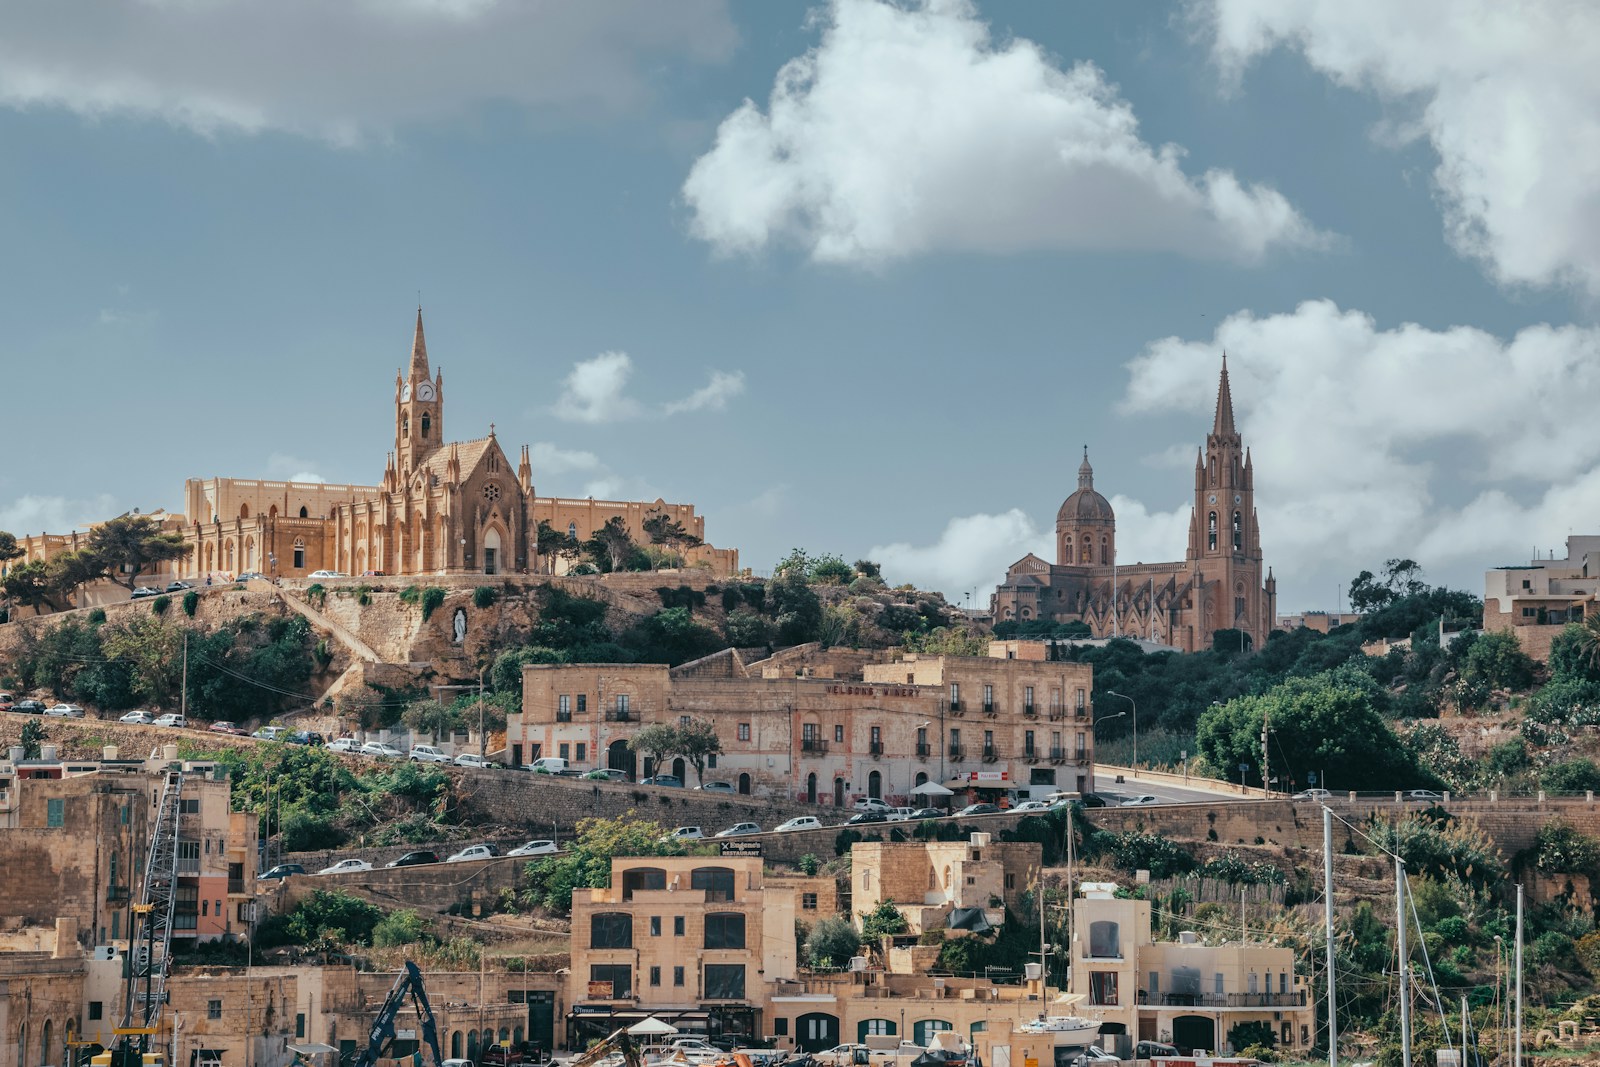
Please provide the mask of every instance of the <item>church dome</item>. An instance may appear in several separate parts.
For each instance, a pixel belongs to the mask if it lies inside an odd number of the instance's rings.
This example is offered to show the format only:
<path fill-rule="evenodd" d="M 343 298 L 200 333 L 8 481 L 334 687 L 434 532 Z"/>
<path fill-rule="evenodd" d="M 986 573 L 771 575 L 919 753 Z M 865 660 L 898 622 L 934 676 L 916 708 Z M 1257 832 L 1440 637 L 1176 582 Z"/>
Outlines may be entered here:
<path fill-rule="evenodd" d="M 1078 472 L 1078 489 L 1065 500 L 1058 512 L 1057 522 L 1066 524 L 1089 523 L 1114 523 L 1114 513 L 1109 501 L 1093 488 L 1093 471 L 1088 459 L 1085 445 L 1084 456 Z"/>

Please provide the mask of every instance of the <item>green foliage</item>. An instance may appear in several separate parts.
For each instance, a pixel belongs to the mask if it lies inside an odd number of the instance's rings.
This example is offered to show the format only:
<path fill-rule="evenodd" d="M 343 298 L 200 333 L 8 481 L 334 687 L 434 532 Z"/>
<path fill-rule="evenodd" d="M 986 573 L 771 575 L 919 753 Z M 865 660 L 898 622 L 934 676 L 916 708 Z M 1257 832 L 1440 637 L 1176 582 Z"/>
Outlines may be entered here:
<path fill-rule="evenodd" d="M 93 528 L 88 536 L 88 550 L 99 562 L 105 572 L 117 577 L 126 571 L 126 578 L 115 577 L 130 590 L 135 588 L 140 572 L 153 564 L 186 557 L 193 549 L 185 542 L 182 534 L 162 532 L 160 525 L 149 516 L 127 515 L 112 519 Z"/>
<path fill-rule="evenodd" d="M 413 584 L 401 591 L 398 598 L 403 603 L 414 606 L 420 603 L 422 594 L 422 587 Z M 320 586 L 313 586 L 307 589 L 309 594 L 311 588 L 315 588 L 320 589 Z"/>
<path fill-rule="evenodd" d="M 755 612 L 744 608 L 730 611 L 726 618 L 725 631 L 729 645 L 738 648 L 749 648 L 768 646 L 771 639 L 771 629 L 767 621 Z"/>
<path fill-rule="evenodd" d="M 443 604 L 446 596 L 445 590 L 439 587 L 429 586 L 422 591 L 420 603 L 422 621 L 426 622 L 434 611 Z"/>
<path fill-rule="evenodd" d="M 1490 774 L 1497 777 L 1514 775 L 1528 766 L 1529 758 L 1526 744 L 1518 737 L 1492 748 L 1487 756 L 1486 767 Z"/>
<path fill-rule="evenodd" d="M 721 641 L 709 628 L 695 621 L 688 608 L 674 607 L 665 609 L 646 619 L 624 636 L 624 643 L 637 649 L 639 659 L 648 662 L 666 662 L 674 665 L 709 654 L 721 647 Z"/>
<path fill-rule="evenodd" d="M 390 913 L 378 922 L 372 929 L 372 943 L 377 947 L 397 947 L 416 944 L 424 940 L 430 930 L 430 924 L 413 909 L 401 909 Z"/>
<path fill-rule="evenodd" d="M 526 893 L 528 902 L 562 914 L 570 913 L 572 890 L 582 887 L 604 887 L 609 885 L 612 856 L 659 856 L 684 854 L 681 844 L 662 840 L 665 830 L 657 823 L 630 814 L 618 819 L 593 818 L 579 819 L 576 828 L 577 833 L 564 854 L 531 861 L 526 870 L 532 886 Z"/>
<path fill-rule="evenodd" d="M 820 868 L 820 862 L 814 854 L 808 853 L 801 856 L 797 862 L 797 866 L 802 873 L 808 876 L 812 876 L 816 875 Z"/>
<path fill-rule="evenodd" d="M 819 920 L 811 929 L 805 943 L 805 957 L 808 965 L 815 969 L 841 968 L 847 965 L 850 958 L 860 953 L 861 941 L 853 925 L 847 920 L 835 916 Z"/>
<path fill-rule="evenodd" d="M 88 613 L 87 620 L 88 624 L 92 626 L 104 624 L 107 618 L 106 613 L 103 608 L 95 608 Z"/>
<path fill-rule="evenodd" d="M 1591 614 L 1582 622 L 1569 623 L 1553 641 L 1548 659 L 1548 666 L 1553 680 L 1573 680 L 1587 682 L 1600 682 L 1600 615 Z"/>
<path fill-rule="evenodd" d="M 934 655 L 971 656 L 987 656 L 989 638 L 982 633 L 959 626 L 938 627 L 923 633 L 906 633 L 903 645 L 907 650 Z"/>
<path fill-rule="evenodd" d="M 182 602 L 182 608 L 184 612 L 188 617 L 193 618 L 196 613 L 200 598 L 200 594 L 194 590 L 190 590 L 183 595 Z"/>
<path fill-rule="evenodd" d="M 883 937 L 904 933 L 909 927 L 909 923 L 893 902 L 886 899 L 881 901 L 871 912 L 863 913 L 861 924 L 861 934 L 864 941 L 875 941 Z"/>
<path fill-rule="evenodd" d="M 691 611 L 697 608 L 703 608 L 706 602 L 706 593 L 694 589 L 687 585 L 679 585 L 676 589 L 667 586 L 657 587 L 656 592 L 664 608 L 683 608 Z"/>
<path fill-rule="evenodd" d="M 1228 1042 L 1234 1049 L 1241 1050 L 1255 1046 L 1271 1049 L 1277 1046 L 1277 1037 L 1272 1022 L 1259 1020 L 1237 1023 L 1228 1030 L 1227 1037 Z"/>
<path fill-rule="evenodd" d="M 166 595 L 162 595 L 154 598 L 151 603 L 151 609 L 153 614 L 159 617 L 165 615 L 170 607 L 170 597 Z"/>
<path fill-rule="evenodd" d="M 312 946 L 321 944 L 344 945 L 366 945 L 372 943 L 375 928 L 384 917 L 381 908 L 340 890 L 315 890 L 288 913 L 271 917 L 256 929 L 256 942 L 259 947 L 293 944 Z"/>
<path fill-rule="evenodd" d="M 639 553 L 625 522 L 620 516 L 613 516 L 586 541 L 582 545 L 583 551 L 601 572 L 615 572 L 633 568 L 628 565 Z"/>
<path fill-rule="evenodd" d="M 814 584 L 835 585 L 849 583 L 856 575 L 856 570 L 836 555 L 827 555 L 812 561 L 807 577 Z"/>
<path fill-rule="evenodd" d="M 646 756 L 657 768 L 670 757 L 679 754 L 679 747 L 682 737 L 676 726 L 668 723 L 653 723 L 642 726 L 628 741 L 629 750 Z"/>
<path fill-rule="evenodd" d="M 20 734 L 19 742 L 24 751 L 24 759 L 39 759 L 42 743 L 48 739 L 48 734 L 44 725 L 39 718 L 31 718 L 23 724 Z"/>
<path fill-rule="evenodd" d="M 1539 869 L 1555 873 L 1591 873 L 1600 862 L 1600 842 L 1582 833 L 1558 818 L 1545 823 L 1539 830 L 1534 847 L 1535 864 Z"/>
<path fill-rule="evenodd" d="M 472 601 L 475 607 L 481 610 L 491 607 L 498 600 L 499 592 L 495 588 L 488 586 L 478 586 L 473 590 Z"/>
<path fill-rule="evenodd" d="M 1591 790 L 1600 791 L 1600 771 L 1590 759 L 1575 758 L 1549 767 L 1540 775 L 1540 784 L 1546 792 L 1559 795 L 1579 794 Z"/>
<path fill-rule="evenodd" d="M 313 583 L 306 588 L 305 595 L 307 600 L 321 607 L 325 600 L 327 591 L 325 587 L 320 583 Z M 404 599 L 404 593 L 401 598 Z"/>
<path fill-rule="evenodd" d="M 401 717 L 407 728 L 419 735 L 427 735 L 436 745 L 441 735 L 449 734 L 464 726 L 463 716 L 458 710 L 432 698 L 413 703 L 406 707 Z"/>
<path fill-rule="evenodd" d="M 698 782 L 703 785 L 705 769 L 710 758 L 722 753 L 720 738 L 715 725 L 711 722 L 692 717 L 687 724 L 680 724 L 675 728 L 679 735 L 674 749 L 686 758 L 695 769 Z"/>
<path fill-rule="evenodd" d="M 823 616 L 822 604 L 816 593 L 811 589 L 804 576 L 790 570 L 767 585 L 767 596 L 775 622 L 777 643 L 783 645 L 801 644 L 818 639 Z"/>
<path fill-rule="evenodd" d="M 1391 821 L 1376 822 L 1373 828 L 1379 849 L 1401 856 L 1412 874 L 1443 880 L 1453 878 L 1480 888 L 1494 886 L 1505 875 L 1505 864 L 1493 842 L 1474 824 L 1459 822 L 1447 813 L 1437 808 Z"/>
<path fill-rule="evenodd" d="M 1170 839 L 1157 834 L 1140 831 L 1107 834 L 1102 847 L 1118 867 L 1130 871 L 1145 869 L 1155 878 L 1164 878 L 1192 870 L 1195 865 L 1194 858 L 1187 850 Z"/>

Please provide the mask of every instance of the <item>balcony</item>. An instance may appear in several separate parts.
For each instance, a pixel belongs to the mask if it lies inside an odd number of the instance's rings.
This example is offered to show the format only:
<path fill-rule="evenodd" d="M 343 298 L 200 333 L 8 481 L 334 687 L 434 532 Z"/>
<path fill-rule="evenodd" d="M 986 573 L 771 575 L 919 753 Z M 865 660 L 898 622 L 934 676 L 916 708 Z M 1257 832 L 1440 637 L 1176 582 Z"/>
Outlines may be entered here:
<path fill-rule="evenodd" d="M 1066 762 L 1067 754 L 1065 749 L 1060 747 L 1051 747 L 1049 756 L 1051 763 L 1060 764 Z"/>
<path fill-rule="evenodd" d="M 916 744 L 916 757 L 922 760 L 926 760 L 930 758 L 932 753 L 932 746 L 925 742 Z"/>
<path fill-rule="evenodd" d="M 1075 761 L 1080 763 L 1088 761 L 1089 757 L 1088 749 L 1085 747 L 1080 747 L 1075 750 Z"/>
<path fill-rule="evenodd" d="M 604 717 L 606 722 L 630 722 L 634 720 L 630 710 L 626 708 L 607 710 Z"/>
<path fill-rule="evenodd" d="M 1074 709 L 1074 718 L 1081 720 L 1088 718 L 1088 706 L 1079 704 Z"/>
<path fill-rule="evenodd" d="M 982 750 L 982 760 L 986 763 L 995 763 L 1000 758 L 997 749 L 992 746 L 985 746 Z"/>
<path fill-rule="evenodd" d="M 1065 718 L 1065 709 L 1062 705 L 1054 704 L 1049 707 L 1048 717 L 1050 721 L 1059 721 Z"/>
<path fill-rule="evenodd" d="M 1187 993 L 1181 992 L 1149 993 L 1142 990 L 1137 993 L 1137 1001 L 1142 1006 L 1157 1006 L 1254 1009 L 1303 1007 L 1306 1003 L 1305 990 L 1281 993 Z"/>
<path fill-rule="evenodd" d="M 963 761 L 965 758 L 965 749 L 963 745 L 957 744 L 951 744 L 948 750 L 949 758 L 956 761 Z"/>
<path fill-rule="evenodd" d="M 948 704 L 948 710 L 951 715 L 958 717 L 964 715 L 965 705 L 961 700 L 951 700 Z"/>
<path fill-rule="evenodd" d="M 1023 706 L 1022 714 L 1025 718 L 1037 718 L 1038 714 L 1036 704 L 1028 703 Z"/>
<path fill-rule="evenodd" d="M 572 711 L 560 711 L 558 710 L 555 715 L 555 722 L 560 723 L 568 723 L 572 722 Z"/>
<path fill-rule="evenodd" d="M 874 741 L 869 743 L 869 754 L 875 758 L 881 757 L 884 753 L 885 749 L 884 743 L 880 741 Z"/>
<path fill-rule="evenodd" d="M 106 894 L 106 900 L 110 903 L 124 902 L 128 900 L 130 896 L 130 887 L 123 885 L 112 885 L 107 887 Z"/>
<path fill-rule="evenodd" d="M 818 738 L 803 738 L 801 742 L 801 750 L 803 754 L 820 755 L 826 754 L 828 748 L 828 744 L 825 740 Z"/>
<path fill-rule="evenodd" d="M 987 702 L 982 705 L 982 712 L 985 716 L 994 717 L 998 715 L 998 708 L 996 704 L 992 702 Z"/>
<path fill-rule="evenodd" d="M 226 892 L 230 895 L 244 895 L 248 893 L 243 880 L 230 878 L 228 882 Z"/>
<path fill-rule="evenodd" d="M 1023 756 L 1026 761 L 1030 763 L 1035 763 L 1039 762 L 1041 758 L 1041 754 L 1039 750 L 1031 746 L 1023 748 Z"/>

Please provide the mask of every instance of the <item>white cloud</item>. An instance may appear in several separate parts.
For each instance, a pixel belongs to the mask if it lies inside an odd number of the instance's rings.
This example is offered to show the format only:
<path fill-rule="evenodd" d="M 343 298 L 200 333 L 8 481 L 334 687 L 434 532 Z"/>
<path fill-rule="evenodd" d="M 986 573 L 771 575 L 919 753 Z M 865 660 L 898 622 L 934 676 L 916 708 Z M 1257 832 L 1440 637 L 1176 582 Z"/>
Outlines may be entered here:
<path fill-rule="evenodd" d="M 594 424 L 648 417 L 655 414 L 665 417 L 688 412 L 725 410 L 729 400 L 744 391 L 744 372 L 711 371 L 708 384 L 682 399 L 664 403 L 656 413 L 626 393 L 633 370 L 632 359 L 624 352 L 605 352 L 590 359 L 576 362 L 563 384 L 563 392 L 554 409 L 556 416 L 565 420 Z"/>
<path fill-rule="evenodd" d="M 963 591 L 978 588 L 980 601 L 986 604 L 988 595 L 1010 564 L 1032 551 L 1050 559 L 1051 537 L 1018 508 L 999 514 L 977 514 L 951 519 L 935 544 L 918 546 L 903 542 L 871 547 L 866 557 L 879 562 L 890 584 L 910 582 L 921 588 L 941 591 L 953 602 L 958 602 Z"/>
<path fill-rule="evenodd" d="M 728 401 L 744 391 L 745 383 L 743 372 L 725 372 L 712 370 L 708 384 L 681 400 L 670 402 L 664 405 L 663 412 L 668 415 L 705 410 L 721 411 L 726 409 Z"/>
<path fill-rule="evenodd" d="M 1385 123 L 1380 133 L 1388 141 L 1426 135 L 1440 158 L 1434 174 L 1450 243 L 1463 254 L 1481 260 L 1501 284 L 1575 284 L 1600 295 L 1600 75 L 1600 5 L 1568 0 L 1405 0 L 1203 0 L 1217 59 L 1234 80 L 1254 58 L 1281 46 L 1298 49 L 1312 66 L 1343 86 L 1371 91 L 1403 111 L 1403 118 Z"/>
<path fill-rule="evenodd" d="M 0 528 L 19 537 L 44 533 L 67 533 L 116 516 L 124 511 L 108 493 L 88 498 L 74 498 L 28 494 L 0 506 Z"/>
<path fill-rule="evenodd" d="M 551 0 L 281 0 L 268 4 L 240 0 L 91 0 L 80 4 L 28 3 L 8 12 L 0 49 L 0 106 L 60 107 L 91 117 L 126 115 L 155 118 L 204 133 L 282 130 L 346 144 L 386 134 L 400 123 L 435 120 L 488 101 L 537 108 L 573 106 L 617 108 L 642 96 L 647 76 L 665 53 L 705 63 L 726 58 L 737 38 L 721 0 L 683 0 L 669 5 L 650 0 L 574 3 Z"/>
<path fill-rule="evenodd" d="M 1507 340 L 1467 326 L 1432 331 L 1412 323 L 1381 331 L 1369 316 L 1313 300 L 1289 313 L 1259 317 L 1243 311 L 1225 320 L 1208 341 L 1158 340 L 1131 362 L 1125 412 L 1187 411 L 1210 423 L 1218 360 L 1226 349 L 1240 427 L 1253 452 L 1264 552 L 1280 578 L 1284 608 L 1333 607 L 1333 587 L 1390 556 L 1418 559 L 1435 579 L 1479 590 L 1483 569 L 1527 558 L 1533 545 L 1557 546 L 1567 533 L 1594 529 L 1600 511 L 1600 436 L 1592 432 L 1592 409 L 1600 390 L 1600 329 L 1543 325 L 1526 328 Z M 1129 558 L 1123 531 L 1124 504 L 1118 503 L 1119 558 Z M 1165 556 L 1174 559 L 1186 542 L 1186 528 Z"/>
<path fill-rule="evenodd" d="M 291 482 L 310 483 L 325 483 L 329 481 L 315 469 L 320 465 L 315 462 L 282 453 L 272 453 L 267 459 L 266 470 L 269 477 Z"/>
<path fill-rule="evenodd" d="M 1323 246 L 1327 241 L 1276 191 L 1216 169 L 1192 177 L 1179 166 L 1184 152 L 1175 145 L 1155 147 L 1141 140 L 1132 108 L 1091 62 L 1063 69 L 1035 43 L 1019 37 L 996 42 L 968 0 L 925 0 L 905 6 L 874 0 L 833 0 L 823 18 L 821 43 L 779 70 L 766 113 L 749 100 L 723 121 L 712 149 L 695 163 L 683 187 L 694 234 L 725 253 L 746 253 L 791 240 L 820 262 L 873 263 L 926 252 L 953 250 L 1001 253 L 1034 248 L 1149 249 L 1250 262 L 1279 246 Z"/>
<path fill-rule="evenodd" d="M 530 461 L 536 478 L 546 474 L 557 475 L 571 472 L 600 470 L 605 467 L 594 453 L 578 450 L 565 450 L 550 442 L 536 442 L 530 448 Z"/>

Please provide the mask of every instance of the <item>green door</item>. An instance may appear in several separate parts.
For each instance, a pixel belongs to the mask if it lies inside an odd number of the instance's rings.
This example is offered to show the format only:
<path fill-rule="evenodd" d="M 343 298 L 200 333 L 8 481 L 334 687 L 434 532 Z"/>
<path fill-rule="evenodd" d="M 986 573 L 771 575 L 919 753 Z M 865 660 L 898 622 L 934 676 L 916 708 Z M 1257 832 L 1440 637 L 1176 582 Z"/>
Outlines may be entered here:
<path fill-rule="evenodd" d="M 554 997 L 553 991 L 541 991 L 529 990 L 526 995 L 528 1014 L 527 1040 L 548 1053 L 553 1049 Z"/>

